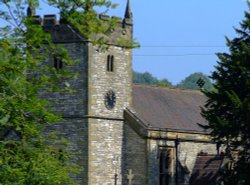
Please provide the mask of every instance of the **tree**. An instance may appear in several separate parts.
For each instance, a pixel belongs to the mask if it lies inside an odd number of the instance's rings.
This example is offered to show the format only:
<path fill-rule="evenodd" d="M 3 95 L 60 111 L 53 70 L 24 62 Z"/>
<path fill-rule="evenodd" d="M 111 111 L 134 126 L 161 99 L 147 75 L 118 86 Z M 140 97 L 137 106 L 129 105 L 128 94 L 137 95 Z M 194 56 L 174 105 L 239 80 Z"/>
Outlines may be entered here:
<path fill-rule="evenodd" d="M 134 83 L 147 84 L 156 84 L 157 80 L 158 82 L 157 78 L 153 77 L 150 73 L 146 72 L 145 73 L 141 73 L 134 71 L 133 72 L 133 81 Z"/>
<path fill-rule="evenodd" d="M 133 72 L 133 83 L 145 84 L 154 85 L 165 87 L 170 87 L 172 86 L 171 82 L 170 82 L 166 79 L 159 80 L 155 77 L 151 76 L 153 75 L 148 72 L 142 73 L 141 73 L 134 71 Z"/>
<path fill-rule="evenodd" d="M 49 103 L 42 99 L 39 99 L 36 92 L 38 88 L 43 87 L 37 81 L 43 81 L 46 85 L 45 76 L 41 77 L 44 79 L 36 79 L 36 83 L 32 83 L 28 80 L 35 82 L 32 78 L 27 78 L 26 74 L 34 58 L 29 56 L 24 56 L 20 49 L 9 42 L 1 39 L 0 44 L 0 55 L 1 59 L 0 66 L 0 135 L 0 184 L 4 184 L 8 185 L 13 184 L 23 185 L 28 184 L 61 184 L 63 183 L 76 184 L 69 176 L 69 172 L 76 173 L 76 168 L 69 163 L 69 155 L 64 151 L 59 150 L 49 143 L 49 137 L 42 137 L 44 127 L 45 127 L 61 119 L 45 108 Z M 59 140 L 53 143 L 55 144 L 59 144 Z"/>
<path fill-rule="evenodd" d="M 222 182 L 226 185 L 250 185 L 250 179 L 249 173 L 250 169 L 250 94 L 250 13 L 245 11 L 245 20 L 240 24 L 242 28 L 236 30 L 238 37 L 231 40 L 227 38 L 227 44 L 229 48 L 229 53 L 221 53 L 217 54 L 219 61 L 215 71 L 212 73 L 211 77 L 214 81 L 215 91 L 203 91 L 208 98 L 208 99 L 202 111 L 202 115 L 208 121 L 208 125 L 203 127 L 210 130 L 214 140 L 226 146 L 226 156 L 233 161 L 233 168 L 225 171 L 221 179 Z M 234 154 L 238 155 L 237 159 L 232 158 Z"/>
<path fill-rule="evenodd" d="M 180 83 L 176 85 L 177 88 L 190 89 L 195 89 L 197 90 L 201 88 L 197 85 L 197 81 L 200 79 L 202 79 L 205 83 L 203 87 L 201 87 L 207 90 L 212 90 L 213 88 L 212 84 L 208 77 L 202 73 L 198 72 L 197 72 L 195 73 L 194 73 L 190 75 L 180 82 Z"/>
<path fill-rule="evenodd" d="M 0 18 L 6 21 L 0 29 L 0 184 L 9 185 L 34 185 L 39 184 L 44 185 L 77 184 L 71 177 L 77 173 L 78 169 L 75 165 L 71 163 L 71 151 L 65 147 L 65 141 L 52 133 L 43 132 L 46 127 L 62 120 L 60 116 L 56 115 L 48 108 L 50 103 L 38 96 L 39 89 L 54 90 L 60 90 L 63 86 L 63 91 L 70 92 L 71 90 L 67 80 L 71 78 L 73 74 L 68 73 L 66 68 L 59 71 L 52 67 L 41 65 L 42 61 L 48 56 L 48 52 L 60 57 L 66 65 L 74 63 L 67 55 L 67 53 L 63 48 L 53 44 L 48 34 L 44 33 L 41 25 L 34 24 L 33 13 L 35 7 L 39 7 L 39 0 L 0 0 Z M 106 10 L 115 6 L 109 1 L 94 1 L 88 0 L 84 1 L 80 0 L 74 1 L 60 1 L 48 0 L 47 2 L 61 11 L 61 16 L 88 38 L 95 34 L 101 33 L 113 28 L 113 20 L 102 27 L 99 20 L 92 16 L 97 14 L 94 10 L 96 6 L 102 7 Z M 60 83 L 60 88 L 56 88 L 59 82 L 64 82 L 64 86 Z M 28 16 L 26 14 L 26 9 L 29 5 Z M 75 10 L 81 10 L 80 14 Z"/>
<path fill-rule="evenodd" d="M 170 82 L 166 79 L 161 79 L 163 80 L 158 80 L 157 85 L 163 87 L 172 87 L 173 86 L 171 82 Z"/>

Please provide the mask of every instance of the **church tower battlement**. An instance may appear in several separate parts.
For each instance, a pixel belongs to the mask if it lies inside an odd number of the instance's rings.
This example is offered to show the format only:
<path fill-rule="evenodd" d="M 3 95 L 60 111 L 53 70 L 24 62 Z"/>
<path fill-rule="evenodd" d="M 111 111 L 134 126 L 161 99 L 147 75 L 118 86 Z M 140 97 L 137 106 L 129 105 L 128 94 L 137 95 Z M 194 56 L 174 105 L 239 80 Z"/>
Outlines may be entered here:
<path fill-rule="evenodd" d="M 107 185 L 116 183 L 118 185 L 126 184 L 124 149 L 124 109 L 131 106 L 132 76 L 132 48 L 121 46 L 116 41 L 121 37 L 131 41 L 133 36 L 133 20 L 129 0 L 128 0 L 124 18 L 110 17 L 106 15 L 98 15 L 100 20 L 106 21 L 114 18 L 119 21 L 117 27 L 108 35 L 102 35 L 108 42 L 109 46 L 107 50 L 100 50 L 99 46 L 94 44 L 71 25 L 63 20 L 57 20 L 56 15 L 46 15 L 42 18 L 32 14 L 33 10 L 29 10 L 29 15 L 34 17 L 34 24 L 42 25 L 43 29 L 51 35 L 52 41 L 56 44 L 61 45 L 67 50 L 69 57 L 79 62 L 73 66 L 68 66 L 55 59 L 53 55 L 48 56 L 44 64 L 60 68 L 68 68 L 71 72 L 79 74 L 78 78 L 70 80 L 71 88 L 77 92 L 69 94 L 63 94 L 59 92 L 41 92 L 42 96 L 49 100 L 54 102 L 53 109 L 62 115 L 64 121 L 55 125 L 53 129 L 69 140 L 71 144 L 71 148 L 79 153 L 75 159 L 81 168 L 81 172 L 76 180 L 82 185 Z"/>
<path fill-rule="evenodd" d="M 38 24 L 43 26 L 43 29 L 47 32 L 51 34 L 53 42 L 56 43 L 63 43 L 92 41 L 85 37 L 71 25 L 69 24 L 63 19 L 58 20 L 55 14 L 48 14 L 43 17 L 29 13 L 33 18 L 34 24 Z M 110 31 L 112 32 L 105 35 L 106 34 L 97 33 L 100 35 L 106 38 L 108 42 L 108 44 L 115 45 L 120 45 L 115 42 L 115 41 L 121 37 L 131 40 L 132 38 L 133 22 L 132 15 L 130 11 L 126 10 L 124 18 L 102 14 L 97 15 L 98 18 L 105 23 L 105 21 L 109 21 L 113 18 L 117 23 L 117 25 L 114 30 Z M 31 11 L 33 10 L 29 10 L 29 12 Z M 127 15 L 130 14 L 130 16 Z"/>

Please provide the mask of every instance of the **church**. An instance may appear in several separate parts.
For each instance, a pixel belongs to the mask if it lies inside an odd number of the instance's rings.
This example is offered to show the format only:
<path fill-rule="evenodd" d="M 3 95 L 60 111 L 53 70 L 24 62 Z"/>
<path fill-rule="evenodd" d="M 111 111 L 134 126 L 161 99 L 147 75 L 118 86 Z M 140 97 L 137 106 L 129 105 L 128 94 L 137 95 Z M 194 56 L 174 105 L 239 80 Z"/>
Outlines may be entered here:
<path fill-rule="evenodd" d="M 74 157 L 81 168 L 81 172 L 75 179 L 82 185 L 204 185 L 214 185 L 221 165 L 223 161 L 223 157 L 219 155 L 220 147 L 212 141 L 208 133 L 196 124 L 206 124 L 206 120 L 200 116 L 200 108 L 206 101 L 206 97 L 199 91 L 166 88 L 132 83 L 132 49 L 115 44 L 115 40 L 121 36 L 131 40 L 133 36 L 133 19 L 130 4 L 128 0 L 123 19 L 118 17 L 119 25 L 111 34 L 108 39 L 110 44 L 108 50 L 103 51 L 79 33 L 70 25 L 61 20 L 57 20 L 55 15 L 34 16 L 35 22 L 43 25 L 44 30 L 50 33 L 54 43 L 63 45 L 72 59 L 80 62 L 74 66 L 64 66 L 51 55 L 46 59 L 45 64 L 58 68 L 67 67 L 72 71 L 79 74 L 78 78 L 71 81 L 71 86 L 77 92 L 70 94 L 50 93 L 44 92 L 43 96 L 49 100 L 55 102 L 54 110 L 62 115 L 65 120 L 55 125 L 55 129 L 72 143 L 70 147 L 79 153 Z M 100 15 L 99 19 L 104 21 L 111 18 L 106 15 Z"/>

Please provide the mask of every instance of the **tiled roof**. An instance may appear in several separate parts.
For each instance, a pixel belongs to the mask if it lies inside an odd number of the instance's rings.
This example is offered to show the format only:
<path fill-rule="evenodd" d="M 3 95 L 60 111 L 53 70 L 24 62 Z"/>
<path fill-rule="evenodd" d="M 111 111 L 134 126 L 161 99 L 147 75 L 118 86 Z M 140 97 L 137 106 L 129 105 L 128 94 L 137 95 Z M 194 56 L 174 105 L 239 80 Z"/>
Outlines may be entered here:
<path fill-rule="evenodd" d="M 166 129 L 174 129 L 186 131 L 194 131 L 203 132 L 203 129 L 196 124 L 199 123 L 203 124 L 207 122 L 205 120 L 200 114 L 200 107 L 204 105 L 206 98 L 200 91 L 190 90 L 186 90 L 166 88 L 144 85 L 133 85 L 132 98 L 133 98 L 132 107 L 133 111 L 137 117 L 143 121 L 147 125 L 149 125 L 153 128 Z"/>
<path fill-rule="evenodd" d="M 219 171 L 223 161 L 224 156 L 212 155 L 198 155 L 196 161 L 190 180 L 190 185 L 215 185 L 218 175 Z"/>

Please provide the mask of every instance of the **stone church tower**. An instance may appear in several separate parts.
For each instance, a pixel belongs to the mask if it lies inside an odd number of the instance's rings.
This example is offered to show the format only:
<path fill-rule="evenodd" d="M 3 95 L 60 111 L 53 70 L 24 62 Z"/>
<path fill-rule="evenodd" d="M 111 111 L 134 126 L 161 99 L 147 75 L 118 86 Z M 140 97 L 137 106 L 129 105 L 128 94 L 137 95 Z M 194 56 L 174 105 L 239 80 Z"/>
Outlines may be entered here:
<path fill-rule="evenodd" d="M 55 125 L 51 128 L 70 141 L 69 148 L 75 153 L 73 159 L 81 168 L 81 172 L 75 179 L 82 185 L 194 185 L 204 185 L 208 184 L 215 185 L 224 158 L 220 154 L 220 148 L 212 141 L 208 132 L 200 127 L 197 123 L 204 124 L 208 123 L 200 114 L 200 108 L 206 102 L 206 98 L 200 91 L 195 91 L 136 84 L 132 84 L 132 49 L 119 45 L 116 41 L 122 37 L 128 40 L 133 38 L 133 23 L 129 0 L 128 0 L 124 18 L 117 18 L 119 25 L 108 35 L 100 35 L 107 39 L 109 44 L 108 50 L 102 50 L 81 34 L 73 27 L 62 20 L 58 21 L 55 15 L 45 15 L 43 19 L 38 16 L 34 16 L 31 10 L 27 13 L 35 18 L 35 24 L 41 24 L 46 32 L 50 33 L 55 44 L 63 46 L 68 52 L 69 57 L 78 61 L 77 65 L 66 65 L 52 54 L 47 57 L 45 64 L 57 69 L 66 68 L 73 73 L 78 73 L 79 77 L 70 80 L 71 87 L 76 93 L 66 94 L 58 92 L 41 92 L 41 96 L 54 102 L 53 110 L 63 115 L 64 121 Z M 99 19 L 104 22 L 112 18 L 105 15 L 99 15 Z M 205 166 L 201 171 L 201 164 Z"/>
<path fill-rule="evenodd" d="M 81 174 L 76 178 L 81 185 L 91 184 L 92 185 L 110 185 L 115 183 L 121 185 L 125 181 L 125 171 L 123 151 L 124 149 L 124 120 L 123 116 L 125 107 L 129 107 L 131 103 L 132 75 L 131 62 L 132 64 L 132 49 L 119 46 L 115 42 L 118 38 L 123 37 L 127 39 L 132 39 L 132 32 L 133 28 L 132 15 L 130 8 L 130 4 L 128 0 L 124 18 L 117 18 L 119 21 L 119 25 L 111 34 L 108 38 L 110 45 L 108 50 L 102 51 L 90 41 L 80 34 L 70 25 L 61 20 L 58 22 L 55 15 L 45 15 L 43 19 L 38 16 L 34 16 L 36 23 L 43 25 L 44 30 L 52 35 L 52 39 L 55 44 L 63 45 L 72 59 L 80 62 L 74 66 L 65 66 L 63 63 L 52 56 L 49 56 L 45 63 L 58 69 L 65 67 L 71 71 L 80 74 L 78 78 L 71 81 L 70 84 L 77 93 L 67 94 L 42 92 L 42 96 L 55 103 L 53 109 L 62 115 L 64 121 L 55 125 L 53 129 L 57 130 L 60 134 L 71 142 L 71 148 L 78 153 L 75 158 L 81 167 Z M 98 16 L 102 21 L 107 21 L 111 17 L 104 15 Z"/>
<path fill-rule="evenodd" d="M 121 184 L 125 174 L 123 150 L 124 150 L 123 138 L 124 134 L 124 121 L 123 116 L 125 108 L 130 106 L 131 102 L 132 76 L 131 66 L 132 62 L 132 50 L 112 44 L 106 52 L 97 52 L 98 48 L 89 43 L 88 46 L 88 87 L 88 110 L 86 115 L 88 124 L 88 172 L 89 184 L 98 184 L 109 185 L 117 183 L 117 184 Z M 121 24 L 119 28 L 115 30 L 112 36 L 111 41 L 113 44 L 115 39 L 121 36 L 131 39 L 132 35 L 132 17 L 128 0 L 125 16 L 123 20 L 120 20 Z"/>

